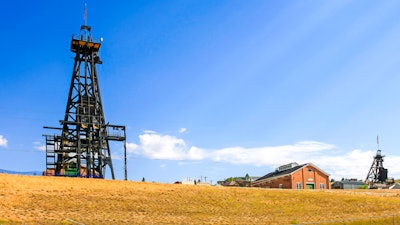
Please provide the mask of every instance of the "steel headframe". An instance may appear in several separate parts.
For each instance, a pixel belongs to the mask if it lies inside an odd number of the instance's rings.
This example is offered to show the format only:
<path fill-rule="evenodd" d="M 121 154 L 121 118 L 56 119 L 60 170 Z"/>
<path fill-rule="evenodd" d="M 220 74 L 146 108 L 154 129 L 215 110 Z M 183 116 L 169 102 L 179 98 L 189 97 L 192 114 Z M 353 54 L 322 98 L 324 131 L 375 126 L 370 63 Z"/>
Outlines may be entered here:
<path fill-rule="evenodd" d="M 385 181 L 387 178 L 387 168 L 386 170 L 383 166 L 383 159 L 385 156 L 381 154 L 381 150 L 377 150 L 377 152 L 375 156 L 366 178 L 365 181 L 369 186 L 373 186 L 374 184 L 381 183 L 385 182 Z"/>
<path fill-rule="evenodd" d="M 115 179 L 114 171 L 112 163 L 109 141 L 123 141 L 124 145 L 125 157 L 126 155 L 126 131 L 125 126 L 115 125 L 111 125 L 105 122 L 105 120 L 98 79 L 96 64 L 103 64 L 98 54 L 102 40 L 94 40 L 91 35 L 91 27 L 86 25 L 82 25 L 80 35 L 73 35 L 71 43 L 71 51 L 75 53 L 74 64 L 64 119 L 60 120 L 61 128 L 44 127 L 61 131 L 61 134 L 45 135 L 46 139 L 46 175 L 53 175 L 74 176 L 85 177 L 104 178 L 106 173 L 106 167 L 110 167 L 112 179 Z M 125 159 L 125 179 L 127 179 L 126 164 L 126 156 Z"/>

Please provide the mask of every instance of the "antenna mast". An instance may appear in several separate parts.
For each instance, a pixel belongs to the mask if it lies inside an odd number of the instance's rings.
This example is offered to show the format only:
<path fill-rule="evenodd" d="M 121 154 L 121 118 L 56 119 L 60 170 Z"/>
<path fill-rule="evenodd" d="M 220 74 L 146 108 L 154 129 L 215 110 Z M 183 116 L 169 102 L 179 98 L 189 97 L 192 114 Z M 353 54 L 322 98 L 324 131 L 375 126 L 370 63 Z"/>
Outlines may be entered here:
<path fill-rule="evenodd" d="M 84 8 L 84 18 L 83 16 L 84 20 L 84 25 L 87 26 L 87 5 L 85 1 Z"/>
<path fill-rule="evenodd" d="M 379 135 L 377 135 L 377 143 L 378 151 L 380 149 L 379 144 Z"/>

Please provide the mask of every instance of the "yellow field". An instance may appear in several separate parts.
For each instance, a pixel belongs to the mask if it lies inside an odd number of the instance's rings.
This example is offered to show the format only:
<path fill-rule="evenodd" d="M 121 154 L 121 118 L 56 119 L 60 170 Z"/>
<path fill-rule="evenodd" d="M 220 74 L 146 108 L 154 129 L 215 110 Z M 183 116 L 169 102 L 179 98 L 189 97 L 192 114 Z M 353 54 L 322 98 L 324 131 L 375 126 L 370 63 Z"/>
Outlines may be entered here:
<path fill-rule="evenodd" d="M 83 224 L 229 224 L 286 224 L 360 218 L 393 214 L 400 214 L 400 192 L 385 190 L 361 190 L 353 191 L 327 190 L 323 191 L 307 190 L 282 190 L 216 187 L 193 186 L 93 179 L 54 177 L 41 177 L 10 175 L 0 174 L 0 224 L 74 224 L 73 220 Z"/>

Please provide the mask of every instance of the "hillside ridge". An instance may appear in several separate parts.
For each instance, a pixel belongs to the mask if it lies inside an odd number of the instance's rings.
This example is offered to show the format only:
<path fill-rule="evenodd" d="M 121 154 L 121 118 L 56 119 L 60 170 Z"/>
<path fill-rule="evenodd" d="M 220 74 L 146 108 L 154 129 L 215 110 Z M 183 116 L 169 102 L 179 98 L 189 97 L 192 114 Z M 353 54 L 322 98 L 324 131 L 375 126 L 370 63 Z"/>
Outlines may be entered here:
<path fill-rule="evenodd" d="M 85 224 L 146 224 L 150 223 L 163 224 L 287 224 L 336 220 L 342 220 L 348 218 L 365 218 L 371 216 L 377 216 L 397 214 L 400 206 L 400 192 L 393 190 L 356 190 L 352 191 L 334 190 L 294 190 L 247 188 L 236 188 L 140 182 L 116 180 L 58 177 L 28 176 L 0 174 L 0 224 L 26 223 L 31 224 L 69 224 L 68 219 Z"/>

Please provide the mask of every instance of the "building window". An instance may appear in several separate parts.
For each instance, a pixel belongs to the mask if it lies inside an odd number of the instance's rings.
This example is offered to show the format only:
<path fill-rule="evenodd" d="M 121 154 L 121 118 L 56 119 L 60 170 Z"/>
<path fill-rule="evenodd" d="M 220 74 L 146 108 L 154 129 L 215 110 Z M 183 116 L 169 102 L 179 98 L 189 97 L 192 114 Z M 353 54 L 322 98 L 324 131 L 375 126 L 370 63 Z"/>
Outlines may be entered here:
<path fill-rule="evenodd" d="M 312 172 L 313 171 L 310 167 L 308 170 L 308 172 Z"/>
<path fill-rule="evenodd" d="M 282 189 L 283 188 L 283 184 L 279 184 L 279 189 Z"/>
<path fill-rule="evenodd" d="M 320 189 L 324 189 L 324 183 L 320 183 Z"/>
<path fill-rule="evenodd" d="M 297 182 L 296 185 L 296 189 L 302 189 L 302 186 L 300 182 Z"/>

